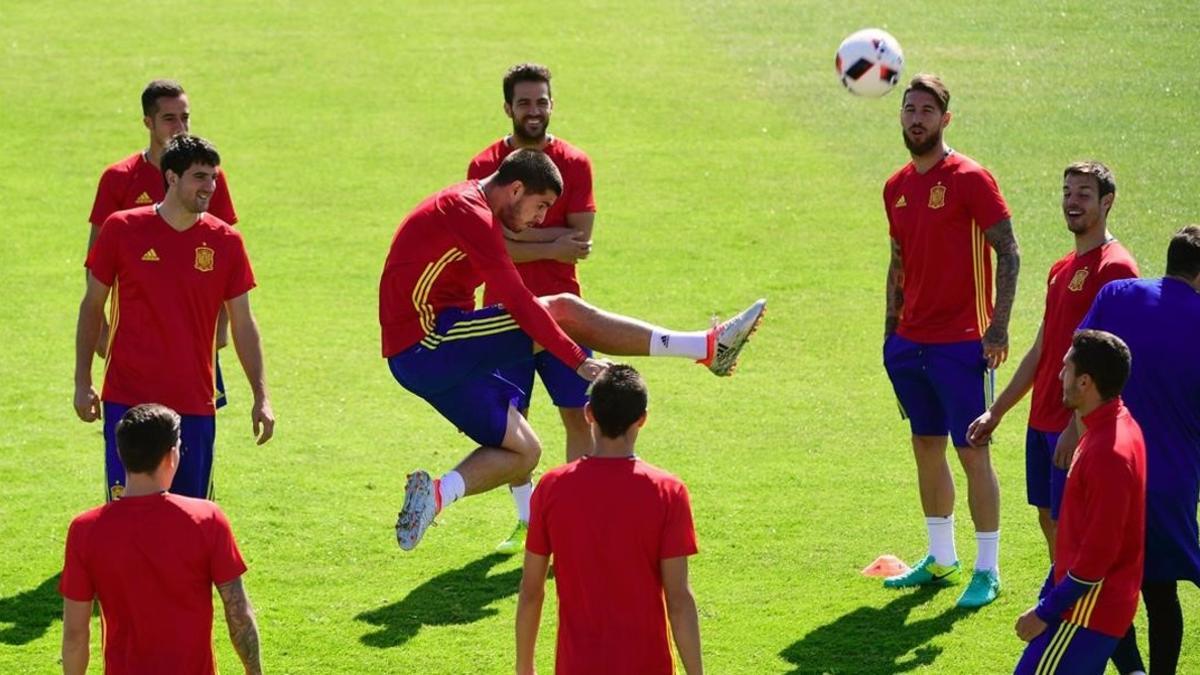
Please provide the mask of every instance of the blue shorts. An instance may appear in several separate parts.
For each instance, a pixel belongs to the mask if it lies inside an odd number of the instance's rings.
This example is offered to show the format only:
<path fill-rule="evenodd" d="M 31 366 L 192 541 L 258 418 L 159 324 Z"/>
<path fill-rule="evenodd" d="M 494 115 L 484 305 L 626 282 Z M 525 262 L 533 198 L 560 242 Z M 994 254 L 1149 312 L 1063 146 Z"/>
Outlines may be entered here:
<path fill-rule="evenodd" d="M 181 415 L 181 456 L 180 463 L 169 492 L 183 496 L 211 499 L 213 494 L 212 476 L 215 436 L 215 416 Z M 115 428 L 123 414 L 131 407 L 115 403 L 103 402 L 105 449 L 106 487 L 106 499 L 110 501 L 121 496 L 126 482 L 125 471 L 118 454 L 116 446 Z"/>
<path fill-rule="evenodd" d="M 589 401 L 588 390 L 590 383 L 569 366 L 547 351 L 542 351 L 533 356 L 532 360 L 500 369 L 499 373 L 501 377 L 517 385 L 524 393 L 519 406 L 520 410 L 529 410 L 531 403 L 535 372 L 541 378 L 554 405 L 560 408 L 581 408 Z M 585 347 L 584 352 L 590 357 L 593 353 Z"/>
<path fill-rule="evenodd" d="M 966 432 L 970 423 L 986 409 L 985 392 L 986 361 L 983 356 L 982 344 L 979 340 L 942 344 L 924 344 L 911 341 L 894 333 L 885 340 L 883 351 L 884 364 L 901 408 L 901 416 L 909 418 L 912 434 L 922 436 L 950 436 L 956 448 L 968 447 Z"/>
<path fill-rule="evenodd" d="M 1063 621 L 1056 624 L 1050 624 L 1046 630 L 1028 644 L 1014 671 L 1015 675 L 1103 675 L 1108 661 L 1116 647 L 1119 639 L 1083 627 L 1073 623 Z"/>
<path fill-rule="evenodd" d="M 1049 509 L 1052 520 L 1058 520 L 1062 496 L 1068 473 L 1053 464 L 1054 452 L 1060 433 L 1040 431 L 1027 426 L 1026 449 L 1026 474 L 1027 500 L 1030 505 Z"/>
<path fill-rule="evenodd" d="M 509 407 L 517 407 L 527 392 L 499 374 L 498 369 L 533 361 L 533 342 L 501 305 L 494 305 L 473 311 L 448 309 L 437 315 L 434 331 L 420 342 L 387 360 L 393 376 L 403 387 L 427 401 L 463 433 L 482 446 L 499 447 L 506 433 Z"/>

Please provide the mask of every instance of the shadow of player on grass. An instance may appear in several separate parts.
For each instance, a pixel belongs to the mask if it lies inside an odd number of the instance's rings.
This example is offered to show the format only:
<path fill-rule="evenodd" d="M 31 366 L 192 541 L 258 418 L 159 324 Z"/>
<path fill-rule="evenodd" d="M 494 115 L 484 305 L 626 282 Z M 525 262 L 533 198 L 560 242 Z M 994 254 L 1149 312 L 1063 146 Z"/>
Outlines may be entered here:
<path fill-rule="evenodd" d="M 940 647 L 928 644 L 933 638 L 950 630 L 955 622 L 971 614 L 972 610 L 952 606 L 936 616 L 909 623 L 907 619 L 913 609 L 927 602 L 937 595 L 937 589 L 921 588 L 913 592 L 903 594 L 881 608 L 861 607 L 815 629 L 779 653 L 783 658 L 797 668 L 789 675 L 804 673 L 830 674 L 853 673 L 857 675 L 902 673 L 930 665 L 944 650 Z"/>
<path fill-rule="evenodd" d="M 11 645 L 25 645 L 44 636 L 53 622 L 61 618 L 63 609 L 62 599 L 57 590 L 60 574 L 56 573 L 34 588 L 6 598 L 0 598 L 0 643 Z"/>
<path fill-rule="evenodd" d="M 510 556 L 494 552 L 458 569 L 438 575 L 415 588 L 402 600 L 358 615 L 355 619 L 379 627 L 376 631 L 364 635 L 359 639 L 365 645 L 380 648 L 396 647 L 404 644 L 418 633 L 422 626 L 460 625 L 474 622 L 497 614 L 500 610 L 488 606 L 496 601 L 517 594 L 522 573 L 521 567 L 489 577 L 489 570 L 502 561 L 511 560 Z"/>

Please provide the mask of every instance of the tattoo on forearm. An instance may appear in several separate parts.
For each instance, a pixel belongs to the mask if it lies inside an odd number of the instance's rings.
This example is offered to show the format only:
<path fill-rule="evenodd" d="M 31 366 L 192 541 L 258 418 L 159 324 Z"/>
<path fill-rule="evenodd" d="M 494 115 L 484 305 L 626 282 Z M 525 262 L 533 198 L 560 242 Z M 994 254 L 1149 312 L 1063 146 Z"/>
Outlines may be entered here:
<path fill-rule="evenodd" d="M 225 615 L 232 644 L 242 660 L 246 673 L 257 674 L 261 673 L 261 657 L 258 631 L 252 608 L 240 578 L 217 587 L 224 604 Z"/>
<path fill-rule="evenodd" d="M 899 245 L 896 241 L 891 240 L 891 258 L 887 274 L 886 289 L 885 334 L 894 333 L 898 325 L 903 304 L 903 268 Z"/>
<path fill-rule="evenodd" d="M 1016 293 L 1020 261 L 1018 245 L 1009 219 L 1005 219 L 988 229 L 985 234 L 989 243 L 996 252 L 996 299 L 992 321 L 999 331 L 1006 333 Z"/>

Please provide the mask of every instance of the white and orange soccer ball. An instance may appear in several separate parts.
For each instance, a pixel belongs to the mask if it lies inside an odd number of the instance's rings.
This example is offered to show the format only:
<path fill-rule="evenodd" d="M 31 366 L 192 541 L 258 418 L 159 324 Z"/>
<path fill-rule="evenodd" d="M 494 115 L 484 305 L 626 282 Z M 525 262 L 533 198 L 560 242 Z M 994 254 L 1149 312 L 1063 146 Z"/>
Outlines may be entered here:
<path fill-rule="evenodd" d="M 836 53 L 836 71 L 841 82 L 851 93 L 861 96 L 874 98 L 883 96 L 892 90 L 898 82 L 903 68 L 903 52 L 897 40 L 887 32 L 876 28 L 868 28 L 853 33 L 842 42 Z"/>

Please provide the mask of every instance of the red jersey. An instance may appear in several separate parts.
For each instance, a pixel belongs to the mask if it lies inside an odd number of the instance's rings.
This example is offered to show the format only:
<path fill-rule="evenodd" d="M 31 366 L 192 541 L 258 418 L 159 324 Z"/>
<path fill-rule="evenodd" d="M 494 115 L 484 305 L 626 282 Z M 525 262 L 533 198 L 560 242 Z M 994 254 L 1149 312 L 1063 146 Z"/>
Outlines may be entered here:
<path fill-rule="evenodd" d="M 96 226 L 101 226 L 113 212 L 159 203 L 164 199 L 166 190 L 162 171 L 146 160 L 142 150 L 106 168 L 100 179 L 89 221 Z M 226 182 L 224 170 L 217 169 L 216 187 L 209 204 L 209 212 L 228 224 L 236 224 L 237 218 Z"/>
<path fill-rule="evenodd" d="M 559 169 L 563 180 L 563 192 L 551 207 L 539 227 L 566 227 L 566 215 L 572 213 L 594 213 L 596 209 L 592 180 L 592 168 L 590 160 L 583 151 L 557 137 L 551 137 L 543 151 Z M 528 288 L 537 296 L 565 293 L 580 294 L 580 286 L 577 278 L 575 265 L 553 260 L 537 260 L 517 264 L 517 268 Z M 479 153 L 470 163 L 467 173 L 467 179 L 483 179 L 495 172 L 504 158 L 514 151 L 507 138 L 502 138 Z M 489 289 L 485 288 L 484 303 L 490 305 L 500 301 Z"/>
<path fill-rule="evenodd" d="M 983 233 L 1011 215 L 994 179 L 988 171 L 966 156 L 951 152 L 925 174 L 918 173 L 911 162 L 888 179 L 882 192 L 891 236 L 901 249 L 903 303 L 897 333 L 909 340 L 925 343 L 947 343 L 980 339 L 990 323 L 993 307 L 991 248 Z"/>
<path fill-rule="evenodd" d="M 1056 537 L 1055 584 L 1060 583 L 1066 574 L 1087 582 L 1098 582 L 1062 615 L 1063 619 L 1114 637 L 1123 636 L 1135 616 L 1142 579 L 1145 538 L 1146 461 L 1144 441 L 1140 428 L 1119 397 L 1102 405 L 1083 418 L 1086 430 L 1077 447 L 1067 479 Z"/>
<path fill-rule="evenodd" d="M 103 400 L 129 406 L 151 402 L 161 403 L 185 415 L 215 415 L 213 358 L 217 315 L 225 301 L 243 295 L 256 285 L 241 235 L 235 229 L 206 212 L 189 228 L 179 233 L 157 214 L 154 205 L 115 213 L 106 220 L 85 264 L 98 281 L 112 287 L 110 343 L 102 395 Z"/>
<path fill-rule="evenodd" d="M 1072 412 L 1062 405 L 1062 384 L 1058 377 L 1064 357 L 1071 345 L 1072 338 L 1100 289 L 1112 280 L 1138 277 L 1138 268 L 1135 260 L 1119 242 L 1112 240 L 1077 257 L 1074 250 L 1052 265 L 1049 273 L 1043 321 L 1041 354 L 1035 372 L 1029 420 L 1029 426 L 1043 432 L 1060 433 L 1071 420 Z"/>
<path fill-rule="evenodd" d="M 211 674 L 216 672 L 212 643 L 213 602 L 212 587 L 238 578 L 247 570 L 225 515 L 213 502 L 165 493 L 135 497 L 126 497 L 85 512 L 72 521 L 67 535 L 65 560 L 58 591 L 67 599 L 86 603 L 98 598 L 102 614 L 104 670 L 106 674 L 145 673 Z"/>
<path fill-rule="evenodd" d="M 390 357 L 403 351 L 432 333 L 437 314 L 449 307 L 471 311 L 475 306 L 474 290 L 485 281 L 525 332 L 566 364 L 576 368 L 586 359 L 585 353 L 558 327 L 545 308 L 524 285 L 504 245 L 501 222 L 494 217 L 478 181 L 467 181 L 447 188 L 429 197 L 404 219 L 395 233 L 381 278 L 379 311 L 383 357 Z"/>
<path fill-rule="evenodd" d="M 552 556 L 559 607 L 556 673 L 585 674 L 633 673 L 652 675 L 674 672 L 674 660 L 669 642 L 660 560 L 696 554 L 697 548 L 688 492 L 681 480 L 639 459 L 586 457 L 545 473 L 533 494 L 526 549 L 542 556 Z"/>

